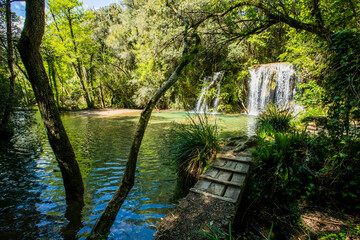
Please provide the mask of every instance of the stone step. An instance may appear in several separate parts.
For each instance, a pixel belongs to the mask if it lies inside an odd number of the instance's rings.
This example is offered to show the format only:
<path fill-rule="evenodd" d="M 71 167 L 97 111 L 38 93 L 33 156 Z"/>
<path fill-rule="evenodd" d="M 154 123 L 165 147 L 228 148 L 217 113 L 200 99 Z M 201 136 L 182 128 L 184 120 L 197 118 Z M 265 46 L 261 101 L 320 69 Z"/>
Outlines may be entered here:
<path fill-rule="evenodd" d="M 222 197 L 217 195 L 206 192 L 200 190 L 195 188 L 192 188 L 189 190 L 195 193 L 201 194 L 206 196 L 211 197 L 225 201 L 233 203 L 236 203 L 236 200 L 231 198 L 226 197 Z"/>
<path fill-rule="evenodd" d="M 216 178 L 211 177 L 209 176 L 201 175 L 199 178 L 199 179 L 206 180 L 213 182 L 222 184 L 226 186 L 231 186 L 241 188 L 241 182 L 240 184 L 235 182 L 220 180 Z"/>
<path fill-rule="evenodd" d="M 221 159 L 229 161 L 233 161 L 243 163 L 250 164 L 252 159 L 250 158 L 252 157 L 237 157 L 233 158 L 221 156 L 219 156 L 218 159 Z"/>
<path fill-rule="evenodd" d="M 219 170 L 226 171 L 234 173 L 245 174 L 247 174 L 248 171 L 246 170 L 240 170 L 229 168 L 218 166 L 216 165 L 212 165 L 211 167 Z"/>
<path fill-rule="evenodd" d="M 251 155 L 250 153 L 246 152 L 236 152 L 235 155 L 233 151 L 229 151 L 227 152 L 219 152 L 217 155 L 217 157 L 231 157 L 229 158 L 236 157 L 250 157 Z"/>

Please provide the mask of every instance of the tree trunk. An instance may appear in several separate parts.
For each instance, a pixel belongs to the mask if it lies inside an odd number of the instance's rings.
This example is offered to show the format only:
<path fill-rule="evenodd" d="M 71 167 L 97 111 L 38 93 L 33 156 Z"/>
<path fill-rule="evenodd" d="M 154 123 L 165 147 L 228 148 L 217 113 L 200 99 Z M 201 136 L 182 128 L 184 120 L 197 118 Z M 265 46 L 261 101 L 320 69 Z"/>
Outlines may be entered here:
<path fill-rule="evenodd" d="M 73 63 L 73 66 L 76 72 L 79 79 L 80 84 L 81 88 L 83 91 L 84 97 L 88 108 L 93 108 L 93 104 L 89 95 L 89 93 L 86 88 L 84 81 L 86 75 L 85 74 L 83 70 L 83 68 L 82 63 L 80 59 L 77 59 L 77 64 Z"/>
<path fill-rule="evenodd" d="M 93 65 L 94 59 L 95 54 L 93 52 L 90 57 L 90 67 L 89 71 L 90 79 L 89 77 L 90 83 L 90 90 L 91 96 L 93 100 L 93 102 L 95 101 L 95 97 L 94 84 L 95 77 L 96 71 L 95 71 L 96 69 L 94 63 Z"/>
<path fill-rule="evenodd" d="M 99 93 L 101 105 L 102 109 L 103 107 L 104 109 L 105 105 L 103 94 L 102 83 L 100 78 L 99 80 Z"/>
<path fill-rule="evenodd" d="M 58 86 L 57 88 L 56 74 L 55 61 L 52 61 L 52 75 L 53 83 L 53 87 L 55 90 L 55 94 L 56 104 L 58 108 L 60 106 L 59 99 Z"/>
<path fill-rule="evenodd" d="M 97 220 L 87 240 L 98 239 L 106 239 L 110 229 L 116 218 L 118 212 L 134 184 L 137 159 L 140 147 L 145 131 L 153 110 L 159 100 L 171 86 L 173 86 L 177 79 L 183 68 L 191 62 L 198 52 L 199 49 L 200 39 L 197 34 L 193 34 L 196 40 L 195 46 L 188 52 L 187 47 L 187 34 L 188 26 L 186 22 L 184 34 L 184 45 L 183 56 L 180 63 L 166 82 L 154 95 L 150 100 L 142 112 L 136 128 L 135 134 L 126 166 L 125 172 L 121 182 L 118 188 L 109 202 L 103 212 Z"/>
<path fill-rule="evenodd" d="M 71 16 L 70 9 L 67 9 L 67 18 L 69 26 L 71 39 L 73 44 L 74 50 L 76 57 L 76 63 L 77 64 L 73 63 L 73 67 L 74 67 L 79 79 L 81 87 L 84 93 L 85 100 L 88 108 L 93 108 L 94 104 L 88 91 L 85 85 L 86 76 L 86 72 L 84 71 L 84 67 L 82 62 L 79 56 L 78 55 L 78 50 L 72 25 L 72 20 Z"/>
<path fill-rule="evenodd" d="M 7 45 L 7 59 L 10 76 L 9 79 L 9 93 L 7 102 L 3 116 L 3 118 L 1 124 L 1 129 L 5 129 L 8 125 L 10 121 L 10 117 L 12 110 L 14 102 L 15 86 L 15 78 L 16 78 L 14 70 L 14 56 L 12 34 L 12 30 L 11 9 L 11 4 L 10 0 L 6 0 L 6 25 Z"/>
<path fill-rule="evenodd" d="M 46 129 L 50 144 L 54 152 L 61 171 L 64 183 L 66 195 L 66 200 L 68 205 L 74 205 L 83 206 L 83 199 L 84 189 L 81 174 L 75 155 L 68 137 L 61 121 L 59 112 L 56 106 L 53 93 L 49 84 L 49 80 L 45 70 L 40 52 L 40 46 L 44 32 L 45 23 L 44 18 L 44 9 L 45 7 L 44 0 L 26 0 L 26 18 L 25 23 L 18 46 L 21 57 L 27 71 L 38 105 Z"/>
<path fill-rule="evenodd" d="M 54 93 L 55 91 L 55 98 L 57 107 L 59 107 L 59 99 L 57 86 L 56 77 L 55 63 L 54 59 L 53 59 L 49 56 L 50 59 L 46 62 L 48 62 L 48 74 L 50 82 L 50 85 L 53 90 Z"/>
<path fill-rule="evenodd" d="M 87 239 L 101 239 L 106 238 L 113 223 L 120 209 L 128 194 L 134 185 L 136 164 L 139 150 L 145 131 L 153 110 L 156 104 L 160 98 L 176 81 L 179 74 L 183 68 L 187 65 L 189 61 L 183 61 L 174 71 L 171 76 L 165 84 L 159 89 L 149 102 L 141 114 L 137 127 L 128 159 L 126 166 L 125 172 L 121 183 L 116 191 L 114 195 L 107 205 L 104 211 L 98 219 L 93 228 L 91 234 Z"/>

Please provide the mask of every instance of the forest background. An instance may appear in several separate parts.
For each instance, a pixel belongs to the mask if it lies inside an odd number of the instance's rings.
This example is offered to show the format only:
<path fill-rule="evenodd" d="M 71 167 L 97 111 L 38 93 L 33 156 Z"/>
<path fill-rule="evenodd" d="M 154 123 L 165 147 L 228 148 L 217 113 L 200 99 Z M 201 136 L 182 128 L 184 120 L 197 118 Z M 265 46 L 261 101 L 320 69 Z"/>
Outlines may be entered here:
<path fill-rule="evenodd" d="M 47 1 L 46 30 L 41 50 L 58 107 L 63 110 L 103 107 L 143 108 L 154 93 L 171 74 L 181 57 L 182 37 L 183 26 L 174 13 L 165 4 L 158 1 L 126 1 L 96 10 L 85 9 L 80 1 L 69 0 L 65 1 Z M 180 79 L 166 94 L 156 106 L 161 109 L 193 109 L 204 82 L 203 78 L 217 71 L 226 70 L 225 77 L 222 85 L 220 111 L 231 112 L 244 111 L 243 106 L 247 99 L 248 69 L 251 65 L 280 61 L 289 61 L 295 63 L 299 70 L 300 76 L 307 82 L 314 80 L 321 86 L 322 70 L 326 67 L 325 58 L 327 51 L 322 40 L 307 32 L 293 29 L 284 24 L 279 24 L 262 29 L 242 41 L 244 35 L 238 33 L 243 24 L 260 24 L 249 22 L 237 22 L 231 14 L 220 21 L 207 21 L 196 30 L 201 34 L 201 50 L 194 61 L 182 72 Z M 36 102 L 24 68 L 15 49 L 14 61 L 16 80 L 14 105 L 21 106 L 32 106 Z M 8 97 L 9 90 L 5 20 L 1 23 L 1 64 L 0 79 L 2 112 Z M 183 1 L 178 6 L 174 4 L 190 22 L 195 22 L 214 8 L 208 1 L 187 2 Z M 346 10 L 341 17 L 352 15 L 352 10 L 339 2 L 325 1 L 324 9 L 330 9 L 338 11 Z M 18 24 L 19 19 L 13 14 L 13 29 L 14 47 L 20 35 Z M 343 21 L 337 24 L 337 29 L 344 29 L 348 26 L 357 27 L 357 22 Z M 303 9 L 301 19 L 311 16 L 311 6 L 300 5 Z M 247 11 L 243 12 L 261 21 L 256 12 Z M 326 16 L 332 22 L 337 21 L 329 11 Z M 215 11 L 226 7 L 226 1 L 221 2 Z M 0 17 L 5 18 L 5 10 Z M 216 95 L 214 90 L 209 95 Z"/>

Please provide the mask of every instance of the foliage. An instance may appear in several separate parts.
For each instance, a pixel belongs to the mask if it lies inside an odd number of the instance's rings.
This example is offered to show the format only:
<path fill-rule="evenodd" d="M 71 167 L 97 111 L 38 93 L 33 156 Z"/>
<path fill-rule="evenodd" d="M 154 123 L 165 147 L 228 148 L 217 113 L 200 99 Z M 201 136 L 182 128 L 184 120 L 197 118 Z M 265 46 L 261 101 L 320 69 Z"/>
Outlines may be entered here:
<path fill-rule="evenodd" d="M 291 114 L 288 109 L 281 110 L 274 104 L 269 103 L 266 107 L 264 111 L 257 116 L 257 120 L 256 127 L 257 131 L 261 131 L 261 129 L 272 129 L 276 131 L 284 132 L 290 129 L 291 125 L 290 122 L 293 118 Z"/>
<path fill-rule="evenodd" d="M 174 142 L 172 145 L 172 151 L 174 155 L 174 159 L 173 160 L 177 168 L 177 176 L 184 181 L 185 185 L 190 186 L 197 180 L 200 175 L 209 164 L 212 158 L 218 149 L 219 147 L 219 141 L 217 125 L 209 123 L 208 115 L 203 115 L 197 114 L 193 116 L 188 115 L 188 124 L 174 124 L 172 131 L 175 138 Z"/>
<path fill-rule="evenodd" d="M 11 32 L 10 32 L 12 43 L 9 45 L 7 37 L 8 32 L 7 23 L 5 1 L 1 0 L 0 3 L 0 126 L 1 138 L 5 138 L 6 135 L 11 138 L 18 125 L 13 109 L 16 107 L 28 106 L 34 104 L 34 97 L 31 91 L 29 91 L 29 83 L 27 82 L 23 73 L 23 66 L 18 57 L 17 56 L 16 42 L 20 35 L 20 19 L 13 13 L 11 13 L 10 21 L 11 27 Z M 10 122 L 3 121 L 6 107 L 10 113 Z M 15 56 L 10 57 L 8 48 L 12 45 L 12 51 Z M 13 65 L 12 69 L 14 73 L 15 79 L 12 77 L 10 65 Z M 12 90 L 12 81 L 15 81 L 15 87 L 13 91 Z"/>
<path fill-rule="evenodd" d="M 323 100 L 325 96 L 325 89 L 320 86 L 313 80 L 306 83 L 301 83 L 297 85 L 298 88 L 301 92 L 301 94 L 297 93 L 295 97 L 296 98 L 298 103 L 303 106 L 307 109 L 314 109 L 319 108 L 323 104 Z"/>
<path fill-rule="evenodd" d="M 360 178 L 359 176 L 360 142 L 359 138 L 352 135 L 344 135 L 340 138 L 327 135 L 308 136 L 306 132 L 297 132 L 292 130 L 285 132 L 276 131 L 271 124 L 262 124 L 257 133 L 261 138 L 253 154 L 257 162 L 250 174 L 247 187 L 248 195 L 247 201 L 252 212 L 256 206 L 265 206 L 278 208 L 277 212 L 267 209 L 267 214 L 273 214 L 268 221 L 275 221 L 277 225 L 290 224 L 293 229 L 298 223 L 298 218 L 302 208 L 315 205 L 326 208 L 330 208 L 355 214 L 360 213 L 360 204 L 358 203 Z M 317 236 L 326 239 L 333 239 L 348 236 L 344 234 L 332 234 Z M 309 103 L 308 109 L 315 112 L 313 104 L 309 99 L 303 99 Z M 280 209 L 286 209 L 286 213 L 281 216 Z"/>
<path fill-rule="evenodd" d="M 197 232 L 195 232 L 203 236 L 207 239 L 214 240 L 236 240 L 240 239 L 240 236 L 237 237 L 233 235 L 232 234 L 231 224 L 229 224 L 229 226 L 228 233 L 225 233 L 221 230 L 215 226 L 214 227 L 212 220 L 208 226 L 210 232 L 203 229 L 201 231 Z"/>
<path fill-rule="evenodd" d="M 278 61 L 285 61 L 293 63 L 297 68 L 297 72 L 300 77 L 306 82 L 315 82 L 310 85 L 320 84 L 323 80 L 323 74 L 327 67 L 326 59 L 327 51 L 327 47 L 324 43 L 319 37 L 308 32 L 300 31 L 293 29 L 289 29 L 286 33 L 288 41 L 286 43 L 284 52 L 278 56 Z M 302 88 L 300 85 L 300 89 Z"/>
<path fill-rule="evenodd" d="M 360 65 L 360 33 L 349 30 L 346 30 L 335 33 L 333 37 L 331 49 L 332 53 L 329 59 L 329 66 L 331 67 L 328 72 L 324 86 L 325 90 L 325 104 L 329 109 L 328 113 L 329 117 L 328 126 L 331 136 L 338 139 L 342 138 L 344 132 L 349 136 L 357 137 L 358 133 L 352 131 L 350 125 L 351 121 L 356 121 L 360 120 L 360 73 L 359 69 Z"/>
<path fill-rule="evenodd" d="M 82 3 L 77 0 L 68 0 L 64 1 L 52 0 L 48 2 L 49 9 L 46 19 L 47 24 L 42 51 L 46 65 L 51 86 L 58 106 L 64 106 L 70 107 L 72 104 L 76 108 L 81 105 L 85 105 L 84 99 L 86 102 L 86 107 L 91 108 L 94 106 L 94 99 L 96 95 L 94 93 L 94 69 L 93 65 L 94 55 L 97 50 L 91 39 L 92 31 L 90 22 L 94 17 L 91 11 L 86 10 L 82 7 Z"/>
<path fill-rule="evenodd" d="M 337 233 L 322 233 L 316 234 L 317 239 L 324 240 L 341 240 L 352 239 L 356 239 L 360 237 L 360 225 L 351 226 L 354 224 L 349 224 L 348 226 L 344 227 Z"/>
<path fill-rule="evenodd" d="M 340 142 L 328 136 L 323 135 L 313 136 L 308 136 L 306 132 L 280 132 L 274 131 L 271 127 L 271 131 L 262 131 L 260 136 L 261 138 L 253 154 L 256 160 L 256 167 L 251 171 L 247 187 L 248 191 L 248 200 L 252 202 L 251 205 L 256 206 L 260 204 L 280 206 L 288 206 L 287 210 L 292 213 L 292 222 L 296 223 L 300 209 L 314 203 L 324 207 L 334 208 L 353 213 L 360 213 L 360 205 L 358 202 L 360 178 L 358 173 L 360 169 L 359 161 L 360 157 L 360 140 L 344 141 Z"/>
<path fill-rule="evenodd" d="M 295 197 L 303 193 L 302 190 L 306 184 L 301 173 L 305 167 L 305 162 L 303 162 L 306 153 L 305 149 L 308 142 L 308 137 L 305 132 L 297 132 L 289 133 L 273 132 L 273 141 L 269 141 L 262 139 L 253 154 L 257 161 L 258 165 L 252 174 L 250 178 L 252 189 L 251 197 L 256 197 L 273 198 L 278 200 L 291 197 Z"/>

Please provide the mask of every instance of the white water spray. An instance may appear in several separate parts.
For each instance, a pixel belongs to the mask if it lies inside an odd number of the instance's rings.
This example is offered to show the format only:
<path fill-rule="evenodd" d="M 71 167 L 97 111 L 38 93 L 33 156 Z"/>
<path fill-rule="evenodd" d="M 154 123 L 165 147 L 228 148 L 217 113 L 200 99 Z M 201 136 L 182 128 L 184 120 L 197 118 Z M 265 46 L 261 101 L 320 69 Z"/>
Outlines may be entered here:
<path fill-rule="evenodd" d="M 208 76 L 204 78 L 204 84 L 199 98 L 196 104 L 195 110 L 193 110 L 197 113 L 208 113 L 209 109 L 209 105 L 211 104 L 211 99 L 209 99 L 206 95 L 210 89 L 210 88 L 214 86 L 214 87 L 217 86 L 217 93 L 216 97 L 212 106 L 213 110 L 212 114 L 213 113 L 217 113 L 217 108 L 219 104 L 220 95 L 221 91 L 221 82 L 223 78 L 225 71 L 220 71 L 222 72 L 215 72 L 212 76 Z"/>
<path fill-rule="evenodd" d="M 267 103 L 272 102 L 276 104 L 280 108 L 289 107 L 291 101 L 293 100 L 295 92 L 296 75 L 295 70 L 292 64 L 288 63 L 273 63 L 269 64 L 265 64 L 258 66 L 250 68 L 250 91 L 249 96 L 248 107 L 249 115 L 258 115 L 261 110 L 265 107 Z"/>

